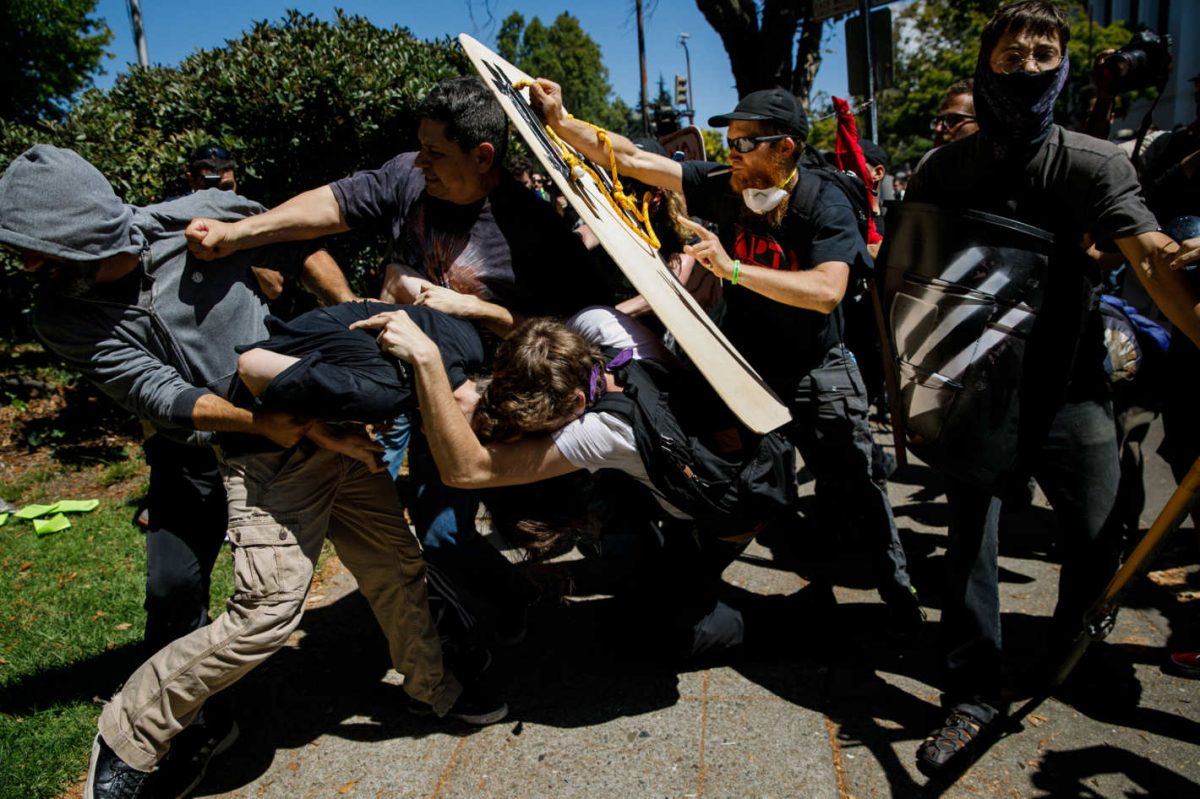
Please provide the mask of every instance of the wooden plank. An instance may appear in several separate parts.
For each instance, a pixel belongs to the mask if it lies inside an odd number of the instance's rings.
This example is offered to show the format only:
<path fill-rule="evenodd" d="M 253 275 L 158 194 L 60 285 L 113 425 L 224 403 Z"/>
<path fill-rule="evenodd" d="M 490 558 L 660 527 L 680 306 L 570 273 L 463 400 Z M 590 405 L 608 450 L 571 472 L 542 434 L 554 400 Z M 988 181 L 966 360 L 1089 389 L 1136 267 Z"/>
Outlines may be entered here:
<path fill-rule="evenodd" d="M 556 143 L 549 139 L 542 123 L 528 101 L 528 88 L 517 90 L 513 84 L 532 79 L 472 37 L 460 33 L 459 40 L 477 71 L 499 100 L 512 123 L 552 179 L 635 288 L 640 293 L 722 399 L 747 427 L 758 433 L 770 432 L 791 420 L 789 411 L 732 345 L 669 270 L 656 252 L 633 231 L 590 176 L 573 176 Z M 596 170 L 608 190 L 607 166 Z"/>

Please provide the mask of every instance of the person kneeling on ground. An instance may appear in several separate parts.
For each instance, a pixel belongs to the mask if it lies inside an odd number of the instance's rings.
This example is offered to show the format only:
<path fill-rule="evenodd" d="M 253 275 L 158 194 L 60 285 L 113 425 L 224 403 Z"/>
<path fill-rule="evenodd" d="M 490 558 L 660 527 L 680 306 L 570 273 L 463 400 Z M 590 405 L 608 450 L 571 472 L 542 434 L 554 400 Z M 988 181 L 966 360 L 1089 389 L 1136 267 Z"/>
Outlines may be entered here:
<path fill-rule="evenodd" d="M 658 602 L 647 605 L 668 617 L 676 652 L 685 655 L 730 648 L 750 641 L 759 616 L 747 612 L 752 606 L 776 608 L 751 601 L 734 608 L 720 582 L 720 574 L 750 539 L 741 528 L 714 531 L 708 520 L 690 517 L 663 494 L 648 471 L 633 423 L 623 415 L 603 409 L 603 397 L 624 392 L 600 350 L 628 352 L 631 359 L 674 363 L 674 358 L 648 329 L 615 310 L 597 307 L 583 310 L 565 324 L 549 319 L 528 320 L 497 350 L 492 378 L 469 424 L 456 404 L 436 346 L 405 314 L 382 314 L 355 326 L 379 330 L 380 347 L 414 367 L 420 405 L 430 446 L 443 480 L 449 485 L 476 488 L 527 484 L 582 470 L 616 470 L 630 476 L 654 500 L 659 520 L 651 534 L 659 538 L 665 572 L 656 572 L 642 589 L 655 591 Z M 554 548 L 542 539 L 523 543 L 539 549 Z M 629 506 L 628 494 L 623 494 L 621 506 Z M 790 473 L 780 482 L 790 487 Z"/>

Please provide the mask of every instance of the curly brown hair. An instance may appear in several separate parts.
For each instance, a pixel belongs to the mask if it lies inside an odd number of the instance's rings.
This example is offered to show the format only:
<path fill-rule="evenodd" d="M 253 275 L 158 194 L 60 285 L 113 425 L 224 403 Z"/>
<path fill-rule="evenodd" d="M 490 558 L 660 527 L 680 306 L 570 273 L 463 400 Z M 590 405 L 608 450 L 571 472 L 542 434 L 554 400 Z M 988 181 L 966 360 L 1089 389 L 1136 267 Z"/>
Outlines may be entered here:
<path fill-rule="evenodd" d="M 495 356 L 491 382 L 481 396 L 472 421 L 472 426 L 481 442 L 502 441 L 527 432 L 548 431 L 570 415 L 577 405 L 579 391 L 588 396 L 593 368 L 603 369 L 605 362 L 599 349 L 557 320 L 543 317 L 530 319 L 522 324 L 500 345 Z"/>

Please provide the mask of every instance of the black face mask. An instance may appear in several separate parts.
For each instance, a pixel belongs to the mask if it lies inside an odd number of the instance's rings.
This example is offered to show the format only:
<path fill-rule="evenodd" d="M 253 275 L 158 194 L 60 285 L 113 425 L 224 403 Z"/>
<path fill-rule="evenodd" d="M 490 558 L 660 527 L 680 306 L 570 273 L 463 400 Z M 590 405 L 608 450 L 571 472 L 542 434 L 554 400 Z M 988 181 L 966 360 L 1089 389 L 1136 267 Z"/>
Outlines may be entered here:
<path fill-rule="evenodd" d="M 1066 82 L 1069 72 L 1069 60 L 1065 52 L 1061 64 L 1054 69 L 1036 73 L 999 74 L 994 72 L 982 54 L 977 65 L 974 88 L 975 109 L 981 132 L 992 145 L 994 153 L 1000 160 L 1014 154 L 1031 152 L 1045 140 L 1053 120 L 1054 105 Z"/>

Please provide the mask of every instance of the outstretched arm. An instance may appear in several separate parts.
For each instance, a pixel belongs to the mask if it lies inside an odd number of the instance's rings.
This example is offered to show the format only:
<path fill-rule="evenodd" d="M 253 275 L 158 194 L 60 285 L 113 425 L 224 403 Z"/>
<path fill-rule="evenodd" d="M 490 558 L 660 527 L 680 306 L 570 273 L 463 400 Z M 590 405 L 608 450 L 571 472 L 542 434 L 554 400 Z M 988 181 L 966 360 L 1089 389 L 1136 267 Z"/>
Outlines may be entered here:
<path fill-rule="evenodd" d="M 306 289 L 316 296 L 321 305 L 328 306 L 357 299 L 338 264 L 326 250 L 320 249 L 310 255 L 305 261 L 301 274 L 301 280 Z"/>
<path fill-rule="evenodd" d="M 233 252 L 276 242 L 312 239 L 349 230 L 342 210 L 331 188 L 327 185 L 303 193 L 264 213 L 249 216 L 236 222 L 223 222 L 215 219 L 199 218 L 192 220 L 185 231 L 190 251 L 202 260 L 211 260 L 229 255 Z"/>
<path fill-rule="evenodd" d="M 546 122 L 560 137 L 595 163 L 607 169 L 609 162 L 609 152 L 593 127 L 582 121 L 568 117 L 563 106 L 562 89 L 557 83 L 538 77 L 530 87 L 530 98 L 535 109 L 539 110 Z M 610 131 L 608 135 L 617 163 L 618 174 L 628 176 L 647 184 L 679 193 L 683 191 L 681 164 L 672 159 L 638 149 L 628 138 Z"/>
<path fill-rule="evenodd" d="M 1181 267 L 1200 260 L 1200 240 L 1189 240 L 1181 247 L 1162 232 L 1149 232 L 1115 240 L 1116 244 L 1131 265 L 1132 270 L 1155 302 L 1177 329 L 1189 337 L 1196 345 L 1200 347 L 1200 300 Z"/>
<path fill-rule="evenodd" d="M 526 484 L 572 472 L 578 469 L 564 458 L 549 435 L 525 436 L 513 442 L 481 444 L 463 414 L 453 394 L 437 347 L 403 311 L 379 314 L 369 319 L 355 323 L 351 327 L 380 330 L 379 343 L 386 352 L 412 365 L 415 373 L 418 397 L 426 436 L 443 482 L 451 487 L 476 488 Z"/>

